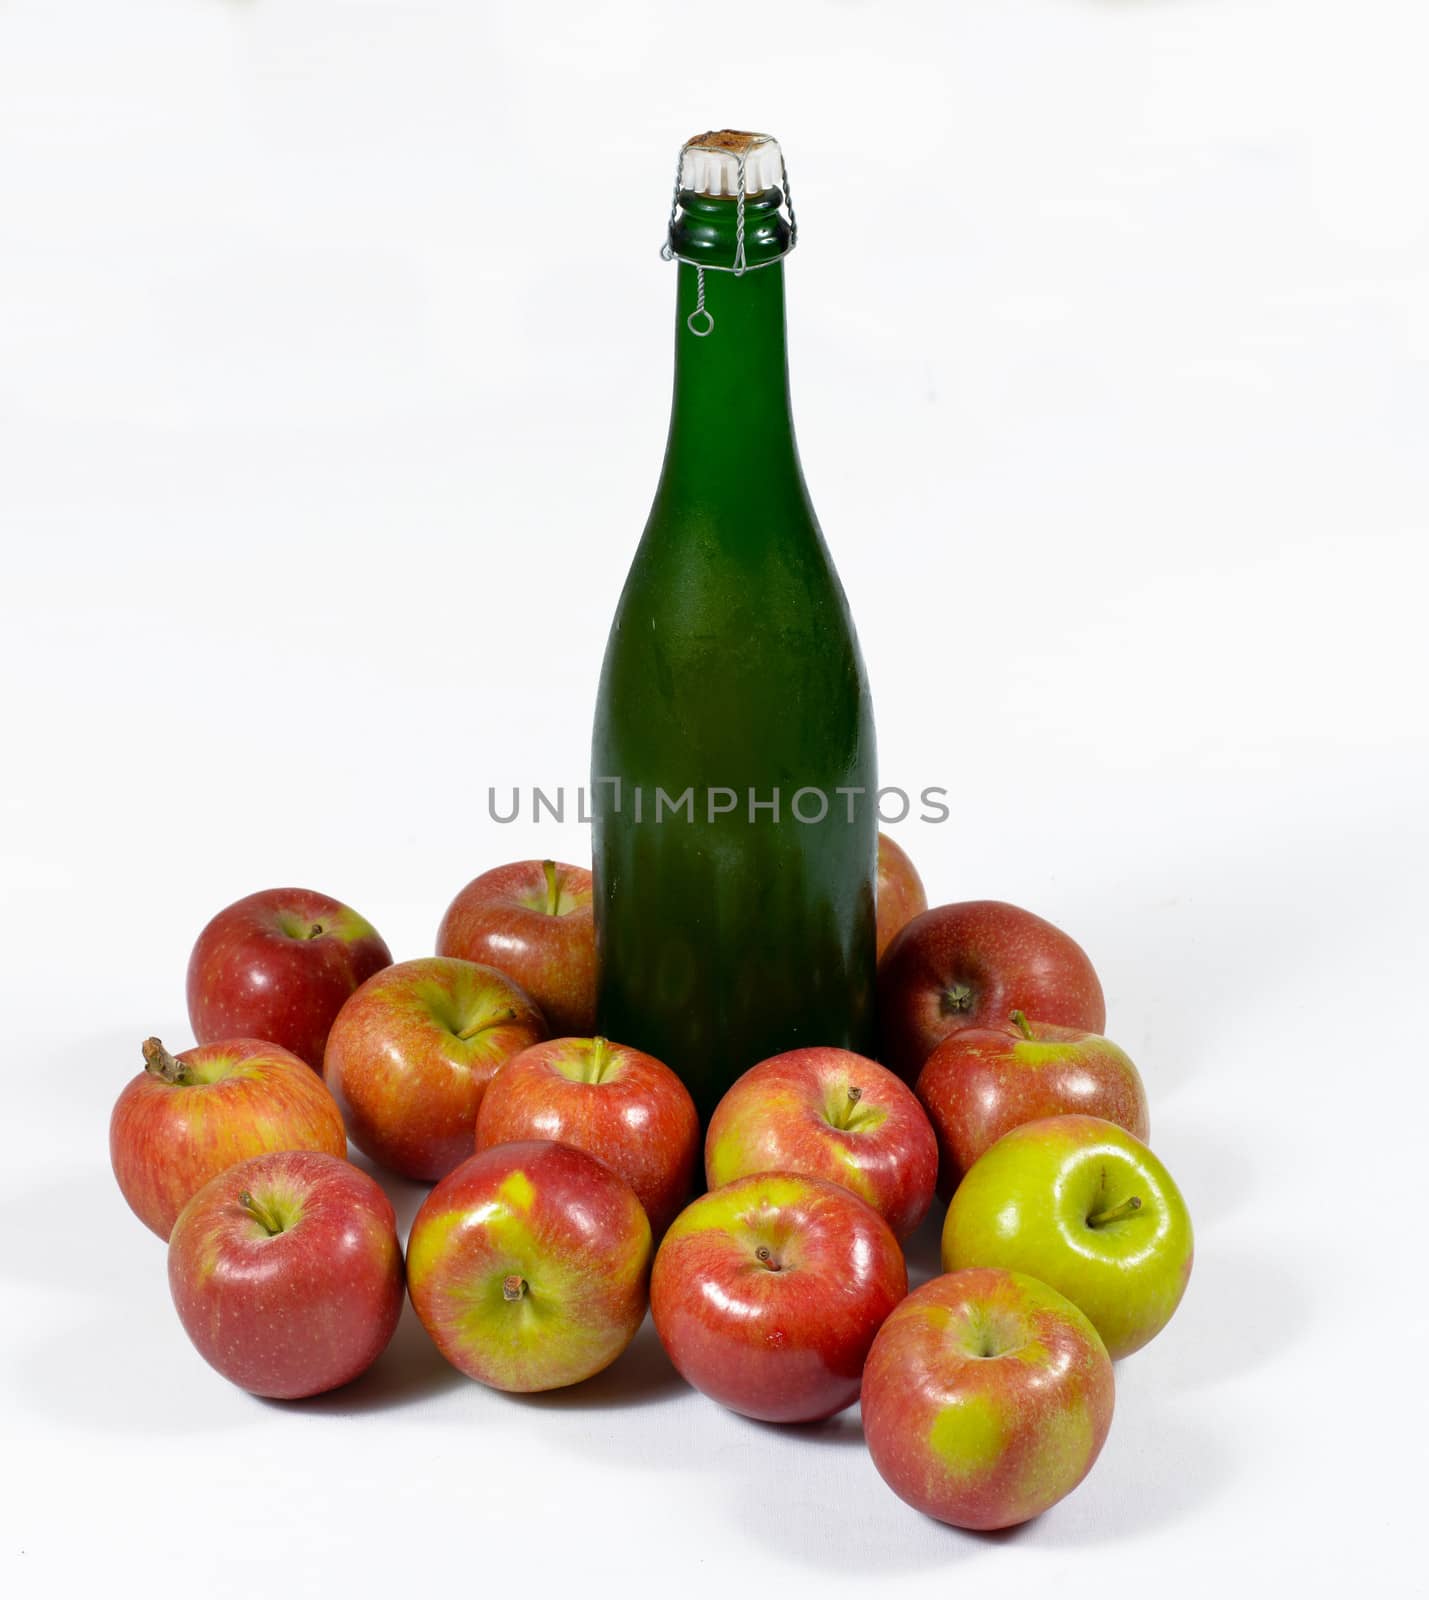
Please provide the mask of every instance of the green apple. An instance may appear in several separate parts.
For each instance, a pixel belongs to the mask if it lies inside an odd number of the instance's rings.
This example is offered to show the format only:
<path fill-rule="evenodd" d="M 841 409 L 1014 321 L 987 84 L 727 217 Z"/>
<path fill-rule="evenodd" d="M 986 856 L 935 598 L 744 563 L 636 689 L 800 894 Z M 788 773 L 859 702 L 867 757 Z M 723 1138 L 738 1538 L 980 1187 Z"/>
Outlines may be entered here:
<path fill-rule="evenodd" d="M 1128 1131 L 1100 1118 L 1068 1114 L 1027 1123 L 1005 1135 L 974 1163 L 955 1192 L 942 1233 L 942 1262 L 948 1272 L 974 1267 L 998 1267 L 1037 1277 L 1079 1306 L 1096 1328 L 1114 1360 L 1130 1354 L 1151 1340 L 1168 1322 L 1181 1300 L 1192 1267 L 1193 1237 L 1189 1214 L 1175 1182 L 1157 1157 Z"/>

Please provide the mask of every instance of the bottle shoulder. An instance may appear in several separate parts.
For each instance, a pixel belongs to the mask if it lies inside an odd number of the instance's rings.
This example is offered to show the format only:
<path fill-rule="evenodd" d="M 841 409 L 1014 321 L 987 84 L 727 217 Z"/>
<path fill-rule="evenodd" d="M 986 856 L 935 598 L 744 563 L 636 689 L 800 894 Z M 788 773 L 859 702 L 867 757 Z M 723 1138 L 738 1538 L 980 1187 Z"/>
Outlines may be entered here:
<path fill-rule="evenodd" d="M 751 523 L 731 532 L 695 522 L 679 525 L 651 522 L 637 547 L 616 609 L 615 628 L 638 625 L 694 637 L 718 633 L 739 646 L 756 650 L 769 638 L 788 642 L 804 634 L 832 649 L 840 639 L 854 640 L 853 624 L 840 578 L 815 522 L 796 532 L 785 525 L 776 535 Z"/>
<path fill-rule="evenodd" d="M 822 583 L 837 587 L 839 581 L 833 558 L 802 482 L 783 485 L 778 491 L 741 492 L 726 482 L 712 486 L 708 492 L 670 491 L 662 480 L 631 562 L 630 576 L 679 574 L 683 580 L 713 587 L 755 581 L 771 585 Z"/>
<path fill-rule="evenodd" d="M 838 577 L 828 559 L 808 565 L 776 555 L 734 564 L 707 550 L 685 550 L 674 557 L 646 550 L 637 555 L 617 607 L 606 650 L 601 683 L 601 704 L 639 709 L 640 719 L 681 724 L 704 719 L 709 705 L 721 704 L 732 734 L 784 739 L 827 738 L 836 727 L 853 734 L 871 720 L 867 677 L 852 618 Z"/>

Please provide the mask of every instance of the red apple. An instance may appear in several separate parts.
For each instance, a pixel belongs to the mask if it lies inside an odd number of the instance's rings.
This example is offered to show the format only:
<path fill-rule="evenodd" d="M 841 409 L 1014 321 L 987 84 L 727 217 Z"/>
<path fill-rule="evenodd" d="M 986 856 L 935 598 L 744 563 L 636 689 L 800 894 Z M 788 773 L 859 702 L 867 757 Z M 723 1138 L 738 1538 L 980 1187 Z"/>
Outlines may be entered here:
<path fill-rule="evenodd" d="M 936 1045 L 958 1028 L 1003 1026 L 1016 1009 L 1043 1022 L 1100 1033 L 1106 1024 L 1102 987 L 1086 954 L 1069 936 L 1034 914 L 998 901 L 973 901 L 937 907 L 918 916 L 894 938 L 880 963 L 878 999 L 884 1062 L 911 1083 Z"/>
<path fill-rule="evenodd" d="M 712 1115 L 705 1143 L 705 1174 L 711 1190 L 757 1172 L 793 1172 L 821 1178 L 850 1190 L 878 1210 L 898 1238 L 906 1238 L 922 1220 L 932 1200 L 938 1163 L 935 1135 L 913 1092 L 897 1077 L 875 1062 L 844 1049 L 808 1046 L 776 1056 L 751 1068 L 730 1087 Z"/>
<path fill-rule="evenodd" d="M 864 1432 L 875 1466 L 894 1492 L 918 1510 L 957 1527 L 986 1530 L 1007 1527 L 1037 1516 L 1077 1487 L 1095 1462 L 1109 1430 L 1114 1405 L 1114 1380 L 1109 1354 L 1086 1316 L 1067 1299 L 1034 1278 L 1007 1271 L 972 1269 L 936 1278 L 906 1298 L 880 1329 L 865 1366 L 861 1407 Z"/>
<path fill-rule="evenodd" d="M 879 1325 L 907 1292 L 906 1268 L 897 1241 L 880 1215 L 846 1189 L 819 1179 L 791 1174 L 761 1174 L 739 1180 L 696 1199 L 673 1223 L 657 1253 L 651 1281 L 651 1307 L 656 1330 L 673 1364 L 690 1384 L 729 1408 L 760 1420 L 788 1423 L 822 1420 L 856 1400 L 865 1357 Z"/>
<path fill-rule="evenodd" d="M 278 1043 L 320 1071 L 329 1027 L 344 1001 L 368 976 L 392 963 L 391 952 L 371 924 L 342 903 L 308 889 L 272 889 L 247 896 L 214 916 L 197 939 L 188 966 L 187 999 L 191 1025 L 200 1044 L 231 1037 L 259 1038 Z"/>
<path fill-rule="evenodd" d="M 348 1383 L 369 1368 L 390 1342 L 403 1306 L 403 1267 L 393 1208 L 376 1181 L 350 1163 L 315 1151 L 285 1151 L 260 1155 L 230 1168 L 206 1184 L 181 1213 L 170 1240 L 168 1264 L 171 1292 L 183 1326 L 202 1357 L 222 1375 L 251 1393 L 273 1399 L 304 1398 Z"/>
<path fill-rule="evenodd" d="M 468 1376 L 499 1389 L 515 1392 L 543 1391 L 576 1383 L 604 1369 L 626 1349 L 644 1317 L 651 1244 L 649 1221 L 629 1185 L 608 1167 L 584 1152 L 544 1140 L 501 1145 L 470 1157 L 433 1189 L 416 1216 L 408 1243 L 408 1282 L 416 1313 L 446 1359 Z"/>
<path fill-rule="evenodd" d="M 346 1116 L 352 1141 L 374 1160 L 400 1175 L 423 1182 L 440 1179 L 470 1155 L 478 1110 L 494 1073 L 510 1058 L 546 1035 L 544 1017 L 518 984 L 493 968 L 453 958 L 428 957 L 389 966 L 368 979 L 346 1002 L 333 1024 L 325 1054 L 324 1078 Z"/>
<path fill-rule="evenodd" d="M 911 859 L 891 837 L 881 832 L 878 836 L 876 947 L 879 958 L 893 938 L 909 921 L 929 908 L 926 892 L 920 876 Z"/>
<path fill-rule="evenodd" d="M 1047 1117 L 1078 1112 L 1112 1121 L 1144 1141 L 1150 1136 L 1146 1093 L 1134 1063 L 1117 1045 L 1097 1034 L 1030 1021 L 1017 1010 L 1005 1029 L 963 1028 L 950 1035 L 929 1055 L 915 1088 L 937 1134 L 940 1156 L 939 1192 L 947 1199 L 976 1159 L 1014 1127 Z"/>
<path fill-rule="evenodd" d="M 560 1038 L 526 1048 L 502 1067 L 485 1093 L 476 1122 L 475 1147 L 478 1152 L 496 1145 L 530 1139 L 550 1140 L 582 1150 L 607 1164 L 632 1186 L 658 1238 L 688 1198 L 700 1145 L 700 1122 L 690 1093 L 673 1071 L 653 1056 L 598 1038 Z"/>
<path fill-rule="evenodd" d="M 551 861 L 523 861 L 491 869 L 464 886 L 448 909 L 437 933 L 437 953 L 492 965 L 515 979 L 540 1006 L 555 1036 L 588 1036 L 595 1031 L 595 953 L 592 876 L 589 870 Z"/>
<path fill-rule="evenodd" d="M 153 1037 L 143 1044 L 144 1069 L 121 1091 L 110 1120 L 111 1163 L 123 1195 L 137 1216 L 162 1238 L 168 1239 L 181 1209 L 205 1184 L 235 1163 L 272 1150 L 317 1150 L 345 1159 L 348 1145 L 339 1109 L 321 1081 L 293 1053 L 262 1040 L 240 1039 L 205 1044 L 173 1056 Z"/>

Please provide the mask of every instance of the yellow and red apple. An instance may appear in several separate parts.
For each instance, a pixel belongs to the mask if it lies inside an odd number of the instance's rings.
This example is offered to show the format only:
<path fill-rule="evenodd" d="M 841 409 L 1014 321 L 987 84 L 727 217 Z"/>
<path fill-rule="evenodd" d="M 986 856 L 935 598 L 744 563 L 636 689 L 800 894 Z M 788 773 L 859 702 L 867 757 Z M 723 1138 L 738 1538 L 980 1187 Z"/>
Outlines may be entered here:
<path fill-rule="evenodd" d="M 268 1151 L 317 1150 L 345 1159 L 347 1143 L 342 1116 L 330 1093 L 304 1062 L 280 1046 L 253 1038 L 209 1043 L 172 1055 L 153 1037 L 143 1044 L 144 1069 L 125 1086 L 113 1109 L 110 1126 L 110 1159 L 121 1190 L 134 1213 L 161 1238 L 168 1239 L 181 1209 L 206 1183 L 236 1163 Z"/>
<path fill-rule="evenodd" d="M 187 1003 L 194 1034 L 199 1043 L 241 1037 L 264 1039 L 283 1046 L 320 1071 L 330 1024 L 349 995 L 372 974 L 391 963 L 391 952 L 373 926 L 347 905 L 315 891 L 287 887 L 253 893 L 216 914 L 203 929 L 191 953 L 187 978 Z"/>
<path fill-rule="evenodd" d="M 972 901 L 936 907 L 913 919 L 891 942 L 878 967 L 878 1002 L 882 1061 L 911 1083 L 934 1048 L 951 1033 L 964 1027 L 996 1027 L 1006 1025 L 1015 1009 L 1041 1022 L 1101 1033 L 1105 1024 L 1105 1003 L 1099 979 L 1086 954 L 1068 935 L 1035 914 L 1000 901 Z"/>
<path fill-rule="evenodd" d="M 923 1513 L 961 1528 L 987 1530 L 1013 1526 L 1038 1515 L 1072 1491 L 1088 1473 L 1106 1440 L 1114 1407 L 1114 1378 L 1108 1353 L 1087 1317 L 1070 1301 L 1033 1277 L 995 1269 L 971 1269 L 936 1278 L 906 1298 L 889 1316 L 874 1341 L 864 1372 L 861 1411 L 865 1436 L 876 1468 L 896 1494 Z"/>
<path fill-rule="evenodd" d="M 1031 1121 L 1064 1114 L 1087 1114 L 1115 1122 L 1145 1142 L 1149 1135 L 1149 1114 L 1145 1090 L 1135 1065 L 1121 1048 L 1099 1034 L 1032 1021 L 1016 1010 L 1006 1028 L 962 1028 L 949 1035 L 930 1055 L 917 1079 L 916 1090 L 937 1135 L 940 1154 L 939 1192 L 947 1199 L 972 1163 L 1012 1128 Z"/>
<path fill-rule="evenodd" d="M 899 1239 L 906 1238 L 924 1217 L 933 1197 L 939 1156 L 933 1128 L 913 1092 L 895 1075 L 869 1059 L 837 1047 L 808 1047 L 783 1053 L 752 1067 L 729 1088 L 711 1118 L 705 1142 L 705 1172 L 711 1189 L 760 1172 L 793 1172 L 821 1178 L 849 1189 L 879 1211 Z"/>
<path fill-rule="evenodd" d="M 344 1160 L 312 1151 L 280 1151 L 259 1156 L 227 1169 L 203 1188 L 182 1211 L 170 1238 L 168 1264 L 171 1292 L 183 1326 L 203 1358 L 227 1379 L 252 1393 L 274 1399 L 303 1398 L 338 1387 L 363 1373 L 385 1349 L 396 1328 L 403 1302 L 403 1267 L 393 1208 L 376 1181 Z"/>
<path fill-rule="evenodd" d="M 817 1178 L 784 1173 L 747 1177 L 694 1200 L 671 1225 L 657 1253 L 651 1279 L 651 1308 L 656 1330 L 674 1366 L 691 1385 L 730 1409 L 760 1420 L 785 1423 L 816 1421 L 844 1409 L 857 1398 L 864 1360 L 877 1329 L 907 1290 L 904 1256 L 886 1221 L 848 1190 Z"/>
<path fill-rule="evenodd" d="M 876 952 L 880 958 L 893 937 L 912 919 L 928 909 L 926 892 L 920 876 L 910 857 L 889 835 L 880 832 L 878 836 L 876 907 Z"/>
<path fill-rule="evenodd" d="M 599 1038 L 571 1037 L 534 1044 L 509 1059 L 487 1088 L 476 1120 L 475 1147 L 478 1152 L 499 1144 L 532 1139 L 550 1140 L 583 1150 L 608 1165 L 630 1184 L 646 1212 L 657 1239 L 688 1199 L 700 1146 L 700 1124 L 692 1097 L 674 1071 L 651 1055 Z"/>
<path fill-rule="evenodd" d="M 493 966 L 511 976 L 541 1007 L 553 1036 L 585 1036 L 595 1033 L 596 967 L 592 875 L 588 869 L 551 861 L 527 860 L 500 866 L 482 873 L 459 892 L 444 915 L 437 934 L 436 952 Z"/>
<path fill-rule="evenodd" d="M 604 1369 L 626 1349 L 645 1315 L 651 1248 L 650 1225 L 633 1189 L 611 1169 L 585 1152 L 545 1140 L 501 1145 L 472 1156 L 434 1187 L 416 1216 L 408 1242 L 408 1285 L 418 1316 L 446 1359 L 467 1375 L 494 1388 L 515 1392 L 543 1391 L 577 1383 Z"/>
<path fill-rule="evenodd" d="M 477 1113 L 497 1068 L 546 1034 L 545 1018 L 519 984 L 494 968 L 450 957 L 428 957 L 392 965 L 373 976 L 346 1002 L 333 1024 L 324 1059 L 324 1078 L 343 1111 L 354 1144 L 381 1165 L 408 1178 L 429 1182 L 443 1177 L 471 1154 Z"/>

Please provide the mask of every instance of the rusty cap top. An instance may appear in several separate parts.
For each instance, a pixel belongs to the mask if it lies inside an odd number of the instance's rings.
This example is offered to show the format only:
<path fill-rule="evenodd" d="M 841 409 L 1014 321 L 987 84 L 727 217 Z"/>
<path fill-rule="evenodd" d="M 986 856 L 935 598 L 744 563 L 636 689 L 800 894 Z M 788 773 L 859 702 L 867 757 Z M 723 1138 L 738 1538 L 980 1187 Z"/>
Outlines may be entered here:
<path fill-rule="evenodd" d="M 746 193 L 753 194 L 778 186 L 781 174 L 781 154 L 778 142 L 768 135 L 726 129 L 704 133 L 686 141 L 681 164 L 681 188 L 711 197 L 737 194 L 739 159 L 744 157 Z"/>

